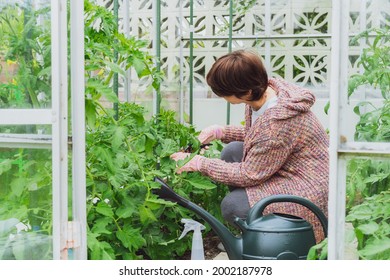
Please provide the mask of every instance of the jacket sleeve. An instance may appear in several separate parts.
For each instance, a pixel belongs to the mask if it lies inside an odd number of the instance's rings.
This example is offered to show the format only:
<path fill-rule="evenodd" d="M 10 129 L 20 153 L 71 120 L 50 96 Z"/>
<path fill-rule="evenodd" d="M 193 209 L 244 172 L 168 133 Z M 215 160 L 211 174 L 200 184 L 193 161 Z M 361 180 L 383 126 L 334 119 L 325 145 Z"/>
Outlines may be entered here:
<path fill-rule="evenodd" d="M 233 141 L 244 141 L 245 133 L 245 128 L 242 126 L 237 126 L 229 125 L 224 127 L 224 135 L 221 141 L 225 143 L 229 143 Z"/>
<path fill-rule="evenodd" d="M 243 161 L 239 163 L 228 163 L 219 159 L 202 158 L 200 168 L 201 173 L 216 181 L 231 186 L 240 187 L 244 187 L 258 186 L 267 180 L 281 168 L 291 153 L 291 149 L 281 141 L 273 140 L 256 142 L 249 150 Z"/>

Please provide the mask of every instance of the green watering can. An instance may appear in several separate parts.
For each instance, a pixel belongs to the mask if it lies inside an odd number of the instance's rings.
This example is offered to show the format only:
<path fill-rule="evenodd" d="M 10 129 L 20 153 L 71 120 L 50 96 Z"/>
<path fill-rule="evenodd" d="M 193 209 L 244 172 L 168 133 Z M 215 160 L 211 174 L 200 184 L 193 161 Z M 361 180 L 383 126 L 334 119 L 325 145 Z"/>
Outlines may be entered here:
<path fill-rule="evenodd" d="M 274 195 L 263 199 L 253 206 L 249 212 L 246 220 L 236 218 L 235 222 L 242 232 L 240 237 L 235 236 L 216 218 L 199 206 L 180 196 L 176 193 L 161 179 L 157 177 L 154 180 L 162 186 L 158 189 L 153 190 L 160 198 L 178 203 L 180 205 L 194 212 L 207 222 L 219 237 L 227 252 L 229 259 L 234 260 L 291 260 L 306 259 L 310 248 L 316 244 L 312 225 L 304 219 L 292 215 L 275 213 L 263 216 L 263 211 L 269 204 L 280 202 L 290 202 L 299 204 L 306 207 L 314 213 L 318 218 L 323 228 L 325 236 L 327 235 L 327 219 L 323 212 L 316 205 L 310 201 L 301 197 L 290 195 Z"/>

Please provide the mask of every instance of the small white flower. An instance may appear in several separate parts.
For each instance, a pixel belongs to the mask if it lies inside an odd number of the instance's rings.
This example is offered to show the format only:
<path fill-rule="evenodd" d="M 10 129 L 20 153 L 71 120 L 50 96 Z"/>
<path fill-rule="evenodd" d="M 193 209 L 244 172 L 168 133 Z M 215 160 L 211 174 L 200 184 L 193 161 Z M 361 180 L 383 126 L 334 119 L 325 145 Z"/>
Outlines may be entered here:
<path fill-rule="evenodd" d="M 104 202 L 107 204 L 109 204 L 110 200 L 106 198 L 105 200 L 104 198 Z"/>
<path fill-rule="evenodd" d="M 97 197 L 96 197 L 92 199 L 92 203 L 95 204 L 99 202 L 101 200 Z"/>
<path fill-rule="evenodd" d="M 20 233 L 22 231 L 28 231 L 29 227 L 21 222 L 15 225 L 15 226 L 17 230 L 17 233 Z"/>
<path fill-rule="evenodd" d="M 37 95 L 37 99 L 40 103 L 41 102 L 46 100 L 46 94 L 43 92 L 39 92 L 39 94 Z"/>

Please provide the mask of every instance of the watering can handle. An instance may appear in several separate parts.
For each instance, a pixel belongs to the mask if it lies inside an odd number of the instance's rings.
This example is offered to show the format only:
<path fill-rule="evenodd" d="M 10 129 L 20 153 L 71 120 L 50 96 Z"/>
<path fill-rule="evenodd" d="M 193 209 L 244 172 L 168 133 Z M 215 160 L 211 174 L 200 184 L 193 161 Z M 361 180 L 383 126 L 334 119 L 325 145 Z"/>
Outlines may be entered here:
<path fill-rule="evenodd" d="M 322 225 L 325 237 L 327 237 L 327 219 L 325 215 L 317 205 L 310 201 L 302 197 L 293 195 L 273 195 L 263 199 L 256 203 L 253 207 L 249 212 L 246 222 L 248 224 L 252 223 L 254 220 L 262 216 L 264 210 L 269 204 L 279 202 L 291 202 L 299 204 L 306 207 L 314 213 L 320 221 L 321 225 Z"/>

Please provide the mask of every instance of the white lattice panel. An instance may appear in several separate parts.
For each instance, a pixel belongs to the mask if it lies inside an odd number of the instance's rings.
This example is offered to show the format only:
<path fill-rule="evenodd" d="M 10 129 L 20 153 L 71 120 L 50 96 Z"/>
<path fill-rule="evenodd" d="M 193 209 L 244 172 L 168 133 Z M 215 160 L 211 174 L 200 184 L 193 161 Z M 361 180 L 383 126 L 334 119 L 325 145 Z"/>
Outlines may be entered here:
<path fill-rule="evenodd" d="M 254 48 L 262 55 L 272 74 L 306 86 L 312 87 L 319 97 L 328 97 L 328 92 L 330 61 L 330 40 L 332 0 L 311 1 L 281 0 L 276 1 L 258 0 L 256 4 L 243 15 L 233 15 L 233 38 L 241 36 L 254 38 L 250 39 L 233 39 L 231 49 Z M 188 59 L 189 55 L 190 13 L 190 0 L 161 1 L 161 50 L 162 68 L 165 72 L 167 77 L 163 86 L 163 93 L 172 97 L 177 96 L 180 86 L 180 67 L 183 72 L 182 80 L 184 91 L 188 93 L 189 69 Z M 194 37 L 228 37 L 229 9 L 229 0 L 194 0 Z M 214 97 L 207 89 L 204 76 L 216 58 L 228 52 L 228 39 L 202 40 L 197 39 L 194 43 L 194 73 L 195 97 Z M 367 28 L 389 25 L 390 11 L 390 1 L 366 0 L 351 0 L 350 27 L 351 34 L 355 34 Z M 148 0 L 129 0 L 130 26 L 129 34 L 152 42 L 155 27 L 153 6 L 156 1 Z M 362 46 L 352 46 L 350 52 L 350 65 L 351 73 L 358 71 L 356 59 L 361 51 Z M 132 91 L 142 91 L 142 87 L 133 74 Z M 302 36 L 298 38 L 280 38 L 269 40 L 264 40 L 264 36 Z M 101 4 L 105 3 L 110 10 L 113 6 L 112 1 L 99 0 Z M 120 4 L 119 16 L 123 18 L 124 13 L 122 0 Z M 310 35 L 323 35 L 323 38 L 310 38 Z M 121 19 L 119 28 L 123 31 L 123 23 Z"/>

